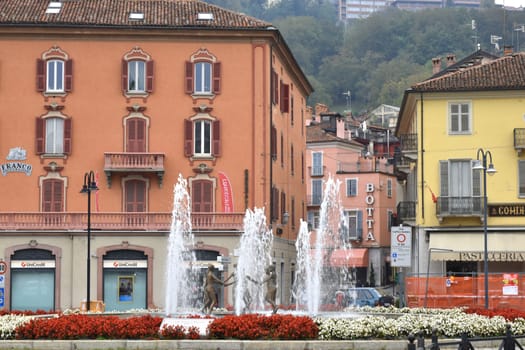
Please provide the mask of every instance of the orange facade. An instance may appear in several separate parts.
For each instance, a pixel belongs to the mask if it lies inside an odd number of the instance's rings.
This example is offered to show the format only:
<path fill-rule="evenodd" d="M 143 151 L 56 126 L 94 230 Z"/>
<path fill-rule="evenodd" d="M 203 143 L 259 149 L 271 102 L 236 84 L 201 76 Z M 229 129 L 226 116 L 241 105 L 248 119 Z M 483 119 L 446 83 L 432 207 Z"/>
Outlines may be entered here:
<path fill-rule="evenodd" d="M 288 301 L 294 255 L 293 243 L 300 218 L 304 217 L 305 191 L 303 164 L 305 149 L 304 116 L 307 96 L 312 90 L 278 31 L 258 21 L 251 25 L 240 24 L 247 17 L 197 2 L 194 9 L 176 1 L 144 6 L 146 19 L 163 10 L 153 6 L 180 6 L 184 17 L 193 18 L 201 12 L 214 14 L 216 29 L 196 25 L 186 29 L 168 23 L 160 27 L 132 23 L 123 26 L 116 22 L 99 26 L 88 19 L 89 3 L 119 17 L 128 15 L 109 2 L 86 1 L 83 9 L 74 8 L 72 3 L 64 2 L 58 15 L 77 11 L 77 23 L 64 23 L 48 14 L 48 21 L 15 26 L 0 23 L 0 102 L 6 109 L 0 118 L 0 149 L 2 173 L 0 177 L 0 251 L 9 268 L 19 269 L 17 252 L 29 250 L 18 259 L 37 261 L 29 255 L 44 246 L 57 276 L 53 279 L 54 309 L 77 307 L 85 296 L 86 195 L 81 194 L 86 172 L 93 171 L 99 190 L 91 196 L 90 220 L 93 228 L 92 295 L 102 301 L 105 297 L 104 264 L 134 259 L 113 252 L 131 250 L 146 255 L 145 307 L 162 306 L 166 241 L 170 226 L 174 187 L 180 174 L 187 180 L 193 208 L 192 221 L 199 248 L 233 258 L 245 210 L 264 206 L 268 223 L 279 237 L 272 253 L 286 282 L 280 296 L 282 304 Z M 12 306 L 13 281 L 6 279 L 6 309 Z M 33 15 L 46 10 L 45 5 L 26 9 Z M 226 15 L 233 17 L 226 25 L 220 21 Z M 18 1 L 9 0 L 7 8 Z M 141 1 L 130 1 L 131 7 Z M 231 302 L 226 295 L 223 304 Z"/>

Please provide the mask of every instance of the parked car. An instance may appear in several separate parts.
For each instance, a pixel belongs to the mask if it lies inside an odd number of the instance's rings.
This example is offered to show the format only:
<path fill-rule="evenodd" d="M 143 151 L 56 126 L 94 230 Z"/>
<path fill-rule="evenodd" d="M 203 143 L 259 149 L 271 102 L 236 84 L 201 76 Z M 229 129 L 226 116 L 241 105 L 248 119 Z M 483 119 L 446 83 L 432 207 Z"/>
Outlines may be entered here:
<path fill-rule="evenodd" d="M 383 296 L 377 289 L 370 287 L 357 287 L 353 288 L 348 288 L 346 295 L 346 304 L 349 306 L 387 306 L 394 305 L 394 298 L 391 296 Z"/>

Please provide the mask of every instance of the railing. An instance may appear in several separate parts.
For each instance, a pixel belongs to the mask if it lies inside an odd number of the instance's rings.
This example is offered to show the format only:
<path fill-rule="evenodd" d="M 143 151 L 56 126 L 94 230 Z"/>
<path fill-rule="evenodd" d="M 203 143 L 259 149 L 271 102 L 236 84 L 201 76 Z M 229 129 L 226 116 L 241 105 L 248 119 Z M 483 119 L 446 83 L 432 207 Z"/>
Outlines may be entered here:
<path fill-rule="evenodd" d="M 520 150 L 525 149 L 525 128 L 515 128 L 514 131 L 514 148 L 518 150 Z"/>
<path fill-rule="evenodd" d="M 468 216 L 480 216 L 483 214 L 482 201 L 482 197 L 446 197 L 438 197 L 436 209 L 436 213 L 438 217 Z"/>
<path fill-rule="evenodd" d="M 338 162 L 337 167 L 337 173 L 363 173 L 374 172 L 393 173 L 394 168 L 392 164 L 389 164 L 384 161 L 377 158 L 373 158 L 362 161 L 354 162 Z"/>
<path fill-rule="evenodd" d="M 117 153 L 115 152 L 109 153 L 107 152 L 103 154 L 105 159 L 104 170 L 107 171 L 139 170 L 144 171 L 164 171 L 164 163 L 165 153 L 143 153 L 121 152 Z"/>
<path fill-rule="evenodd" d="M 404 221 L 410 221 L 415 220 L 416 214 L 416 202 L 414 201 L 403 201 L 398 203 L 397 208 L 397 216 L 401 223 Z"/>
<path fill-rule="evenodd" d="M 0 213 L 0 230 L 85 230 L 87 226 L 87 213 L 69 212 L 28 212 L 6 213 Z M 102 213 L 91 213 L 91 227 L 95 230 L 120 230 L 143 231 L 169 231 L 171 227 L 172 213 L 166 213 L 136 212 L 130 213 L 110 213 L 106 212 Z M 239 231 L 243 229 L 243 225 L 244 213 L 191 213 L 192 230 L 234 230 Z"/>
<path fill-rule="evenodd" d="M 310 169 L 310 176 L 314 177 L 317 176 L 324 176 L 324 174 L 325 166 L 311 166 Z"/>
<path fill-rule="evenodd" d="M 455 341 L 447 340 L 449 341 L 439 341 L 437 331 L 433 329 L 431 337 L 431 345 L 427 348 L 430 350 L 440 350 L 440 346 L 449 348 L 449 346 L 457 346 L 457 349 L 464 350 L 475 350 L 473 343 L 477 342 L 481 342 L 485 343 L 490 342 L 495 342 L 500 344 L 498 349 L 505 350 L 515 350 L 516 348 L 523 349 L 523 348 L 517 340 L 525 338 L 525 335 L 516 336 L 512 334 L 511 325 L 507 323 L 506 328 L 506 332 L 505 336 L 493 337 L 475 337 L 469 338 L 466 332 L 461 335 L 461 340 Z M 408 342 L 407 350 L 425 350 L 425 341 L 423 332 L 419 332 L 417 336 L 412 334 L 408 336 Z M 479 345 L 486 349 L 487 345 Z"/>
<path fill-rule="evenodd" d="M 399 140 L 400 140 L 401 148 L 403 152 L 416 152 L 417 150 L 417 134 L 403 134 L 405 135 L 400 135 Z"/>
<path fill-rule="evenodd" d="M 321 205 L 323 198 L 322 194 L 318 194 L 316 195 L 308 195 L 307 198 L 307 205 L 315 206 L 316 205 Z"/>

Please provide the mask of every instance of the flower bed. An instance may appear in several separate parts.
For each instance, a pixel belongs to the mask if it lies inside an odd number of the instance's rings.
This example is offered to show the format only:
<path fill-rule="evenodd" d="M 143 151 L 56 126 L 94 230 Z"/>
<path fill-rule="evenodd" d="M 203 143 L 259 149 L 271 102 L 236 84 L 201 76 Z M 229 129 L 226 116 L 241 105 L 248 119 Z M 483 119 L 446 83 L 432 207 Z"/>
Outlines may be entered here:
<path fill-rule="evenodd" d="M 406 339 L 408 335 L 422 333 L 429 337 L 434 329 L 443 337 L 459 337 L 464 333 L 471 337 L 475 336 L 484 337 L 505 335 L 506 325 L 510 324 L 512 333 L 516 335 L 525 335 L 525 313 L 511 309 L 497 311 L 453 309 L 420 309 L 375 307 L 355 309 L 351 311 L 355 315 L 362 311 L 366 314 L 353 318 L 332 318 L 326 317 L 313 319 L 307 316 L 296 316 L 288 314 L 280 314 L 269 316 L 254 314 L 235 316 L 230 315 L 212 320 L 208 327 L 206 336 L 200 335 L 195 327 L 185 327 L 176 325 L 164 326 L 161 330 L 162 317 L 147 315 L 126 317 L 86 314 L 60 314 L 42 317 L 20 313 L 6 314 L 0 316 L 0 339 L 198 339 L 202 338 L 221 339 L 245 339 L 249 340 L 272 339 L 294 340 L 299 339 L 340 340 L 375 339 Z M 189 319 L 201 316 L 189 315 Z"/>

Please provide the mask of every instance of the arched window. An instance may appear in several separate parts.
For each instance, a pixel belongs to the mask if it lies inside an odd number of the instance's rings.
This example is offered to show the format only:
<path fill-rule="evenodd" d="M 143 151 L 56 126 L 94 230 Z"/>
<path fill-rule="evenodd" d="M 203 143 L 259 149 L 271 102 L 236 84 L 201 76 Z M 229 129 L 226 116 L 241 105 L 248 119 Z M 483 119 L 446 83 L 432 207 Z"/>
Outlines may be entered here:
<path fill-rule="evenodd" d="M 125 55 L 122 61 L 122 90 L 126 96 L 132 96 L 136 95 L 143 96 L 153 92 L 153 74 L 154 64 L 149 54 L 145 53 L 142 49 L 136 47 Z"/>
<path fill-rule="evenodd" d="M 221 140 L 220 120 L 213 120 L 210 116 L 197 116 L 191 119 L 186 119 L 184 127 L 185 131 L 185 155 L 189 157 L 215 157 L 220 156 L 221 148 L 220 150 Z"/>
<path fill-rule="evenodd" d="M 71 118 L 66 118 L 65 116 L 55 113 L 49 113 L 51 114 L 36 118 L 36 153 L 39 154 L 64 156 L 71 154 Z"/>
<path fill-rule="evenodd" d="M 190 60 L 186 62 L 185 69 L 185 89 L 186 93 L 198 96 L 212 96 L 220 93 L 221 87 L 221 63 L 217 61 L 216 57 L 214 56 L 205 49 L 201 49 L 191 56 Z"/>
<path fill-rule="evenodd" d="M 37 91 L 42 92 L 47 95 L 63 95 L 72 90 L 73 70 L 73 62 L 66 53 L 59 48 L 55 46 L 43 54 L 41 58 L 37 59 L 36 72 L 37 70 Z"/>

